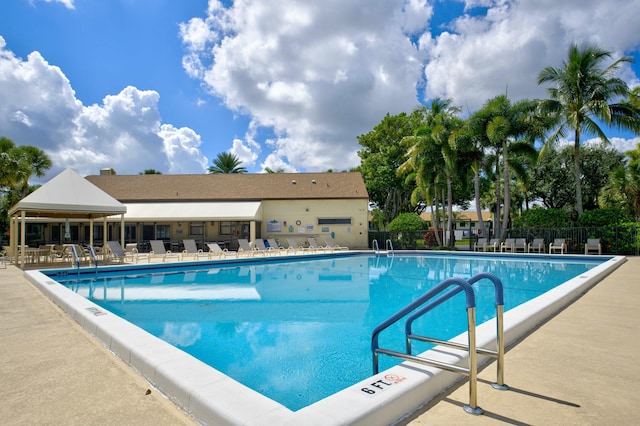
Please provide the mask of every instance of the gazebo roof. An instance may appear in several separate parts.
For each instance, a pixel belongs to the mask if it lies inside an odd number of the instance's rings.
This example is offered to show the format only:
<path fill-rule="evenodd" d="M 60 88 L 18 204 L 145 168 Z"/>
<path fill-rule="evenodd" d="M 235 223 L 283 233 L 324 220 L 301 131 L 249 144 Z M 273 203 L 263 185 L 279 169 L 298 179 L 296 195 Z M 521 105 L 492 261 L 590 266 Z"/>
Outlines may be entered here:
<path fill-rule="evenodd" d="M 9 209 L 9 217 L 25 211 L 27 217 L 71 218 L 90 219 L 126 213 L 126 206 L 81 176 L 71 169 L 66 169 L 55 177 Z"/>

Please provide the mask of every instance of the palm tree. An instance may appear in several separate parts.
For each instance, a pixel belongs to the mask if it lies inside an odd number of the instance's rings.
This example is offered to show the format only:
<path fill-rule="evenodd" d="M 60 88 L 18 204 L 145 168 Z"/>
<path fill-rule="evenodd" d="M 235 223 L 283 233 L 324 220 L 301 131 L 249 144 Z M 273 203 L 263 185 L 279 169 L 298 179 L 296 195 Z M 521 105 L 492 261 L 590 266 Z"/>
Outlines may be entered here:
<path fill-rule="evenodd" d="M 221 152 L 217 156 L 213 161 L 213 166 L 208 167 L 208 172 L 214 174 L 240 174 L 248 172 L 245 167 L 241 167 L 242 161 L 235 155 L 231 153 L 227 152 Z"/>
<path fill-rule="evenodd" d="M 474 195 L 475 207 L 478 217 L 481 235 L 486 236 L 488 235 L 482 213 L 481 192 L 481 174 L 486 171 L 487 166 L 485 153 L 482 144 L 482 138 L 475 134 L 470 125 L 470 121 L 466 120 L 463 128 L 455 132 L 452 136 L 454 143 L 458 150 L 458 155 L 461 156 L 466 165 L 462 170 L 469 170 L 472 174 L 472 178 L 474 189 Z"/>
<path fill-rule="evenodd" d="M 284 168 L 281 168 L 281 167 L 275 170 L 274 170 L 269 167 L 265 167 L 264 171 L 268 174 L 276 174 L 283 173 L 285 172 Z"/>
<path fill-rule="evenodd" d="M 618 59 L 604 69 L 603 63 L 612 57 L 612 53 L 596 46 L 587 46 L 581 49 L 574 43 L 569 50 L 568 58 L 559 68 L 548 66 L 538 74 L 538 84 L 553 83 L 553 87 L 547 88 L 551 98 L 540 102 L 540 106 L 543 112 L 551 114 L 557 119 L 555 130 L 551 133 L 543 150 L 560 138 L 565 137 L 568 130 L 574 130 L 574 171 L 576 179 L 576 209 L 579 217 L 583 211 L 580 160 L 580 146 L 582 134 L 590 134 L 598 136 L 604 143 L 610 143 L 598 121 L 610 126 L 638 131 L 639 109 L 630 102 L 611 103 L 619 98 L 629 96 L 629 89 L 625 81 L 613 75 L 623 64 L 632 62 L 632 58 L 626 56 Z"/>
<path fill-rule="evenodd" d="M 433 207 L 433 200 L 436 199 L 436 212 L 438 208 L 438 192 L 436 188 L 444 183 L 446 187 L 447 223 L 448 244 L 453 245 L 453 180 L 456 173 L 457 153 L 452 135 L 463 126 L 463 121 L 454 116 L 460 111 L 460 107 L 454 107 L 451 99 L 434 98 L 426 115 L 425 125 L 417 129 L 414 135 L 405 139 L 404 143 L 408 145 L 407 160 L 397 169 L 401 173 L 412 170 L 416 173 L 412 175 L 417 185 L 415 193 L 419 193 L 423 195 L 434 194 L 433 199 L 425 198 L 426 202 Z M 437 228 L 439 220 L 436 213 L 434 220 Z"/>
<path fill-rule="evenodd" d="M 611 172 L 608 183 L 602 188 L 601 195 L 601 205 L 608 207 L 619 207 L 636 220 L 640 219 L 640 142 L 635 150 L 631 150 L 625 153 L 629 160 L 627 165 L 618 167 Z"/>
<path fill-rule="evenodd" d="M 532 162 L 537 153 L 534 147 L 535 138 L 541 136 L 544 128 L 544 121 L 535 114 L 537 103 L 526 99 L 512 104 L 506 95 L 500 95 L 487 101 L 481 110 L 475 113 L 469 120 L 470 130 L 473 136 L 479 140 L 478 144 L 486 149 L 487 161 L 492 161 L 495 180 L 495 202 L 494 233 L 496 238 L 503 239 L 509 223 L 509 214 L 511 207 L 511 173 L 514 172 L 517 177 L 522 169 L 522 162 L 526 159 Z M 501 192 L 504 185 L 504 194 Z"/>
<path fill-rule="evenodd" d="M 33 176 L 40 177 L 44 177 L 47 170 L 51 168 L 52 162 L 45 152 L 36 147 L 27 145 L 23 145 L 16 147 L 15 154 L 19 160 L 21 180 L 20 197 L 22 198 L 29 194 L 29 179 Z"/>

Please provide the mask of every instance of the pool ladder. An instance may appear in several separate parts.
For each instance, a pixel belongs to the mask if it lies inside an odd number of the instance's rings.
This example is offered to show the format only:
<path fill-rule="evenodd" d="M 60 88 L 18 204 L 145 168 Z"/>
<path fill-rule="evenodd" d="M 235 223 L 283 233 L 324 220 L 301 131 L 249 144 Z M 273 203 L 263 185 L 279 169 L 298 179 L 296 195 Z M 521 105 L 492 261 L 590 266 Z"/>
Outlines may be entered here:
<path fill-rule="evenodd" d="M 495 389 L 508 391 L 509 387 L 504 382 L 504 335 L 503 314 L 504 310 L 503 293 L 503 288 L 501 280 L 493 274 L 484 272 L 476 275 L 467 280 L 455 277 L 445 280 L 383 322 L 375 328 L 372 334 L 371 348 L 373 353 L 373 374 L 379 374 L 378 355 L 382 354 L 446 370 L 469 377 L 469 404 L 464 406 L 464 410 L 468 413 L 478 415 L 483 413 L 482 409 L 477 405 L 477 354 L 497 358 L 497 380 L 492 385 Z M 415 334 L 412 329 L 413 322 L 444 302 L 464 290 L 466 298 L 468 344 L 458 343 Z M 482 279 L 488 279 L 493 282 L 495 291 L 496 325 L 496 350 L 476 347 L 476 338 L 475 295 L 472 285 Z M 454 364 L 445 363 L 441 361 L 412 355 L 411 340 L 421 341 L 468 351 L 468 367 L 464 367 Z M 405 326 L 406 352 L 400 352 L 389 349 L 380 348 L 378 339 L 381 332 L 406 317 Z M 442 294 L 448 287 L 455 287 Z"/>
<path fill-rule="evenodd" d="M 80 275 L 80 271 L 81 261 L 80 256 L 77 250 L 76 245 L 71 246 L 73 258 L 75 260 L 78 276 Z M 99 261 L 97 255 L 93 246 L 89 244 L 89 250 L 94 262 L 95 268 L 95 272 L 97 273 Z"/>
<path fill-rule="evenodd" d="M 385 243 L 385 249 L 388 256 L 394 256 L 394 250 L 393 246 L 392 241 L 391 239 L 387 239 Z M 380 250 L 377 239 L 374 239 L 372 243 L 373 247 L 373 249 L 376 255 L 379 255 L 381 251 Z"/>

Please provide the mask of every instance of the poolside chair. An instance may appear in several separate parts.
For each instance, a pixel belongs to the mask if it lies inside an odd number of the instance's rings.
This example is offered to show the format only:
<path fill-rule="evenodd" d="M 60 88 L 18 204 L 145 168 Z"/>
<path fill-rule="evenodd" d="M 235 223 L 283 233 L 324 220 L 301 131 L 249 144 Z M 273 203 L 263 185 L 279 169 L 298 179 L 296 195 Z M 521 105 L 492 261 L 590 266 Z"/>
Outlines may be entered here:
<path fill-rule="evenodd" d="M 474 244 L 474 251 L 486 251 L 486 248 L 488 244 L 488 239 L 484 237 L 480 238 L 478 238 L 478 239 Z"/>
<path fill-rule="evenodd" d="M 284 251 L 286 254 L 286 249 L 279 244 L 274 238 L 269 238 L 271 239 L 267 239 L 267 243 L 269 244 L 269 248 L 273 250 L 279 252 L 277 253 L 281 253 Z"/>
<path fill-rule="evenodd" d="M 306 247 L 300 246 L 295 239 L 292 239 L 288 238 L 287 241 L 289 246 L 286 251 L 292 250 L 294 254 L 298 252 L 299 251 L 304 253 L 305 252 L 309 250 Z"/>
<path fill-rule="evenodd" d="M 124 263 L 127 257 L 122 247 L 118 241 L 106 241 L 107 247 L 109 251 L 109 258 L 105 259 L 108 263 L 111 258 L 121 263 Z"/>
<path fill-rule="evenodd" d="M 515 243 L 515 239 L 513 238 L 506 238 L 505 241 L 500 244 L 500 252 L 513 252 L 514 250 Z"/>
<path fill-rule="evenodd" d="M 234 251 L 230 251 L 226 248 L 222 249 L 219 245 L 218 243 L 207 243 L 207 247 L 209 248 L 209 252 L 210 257 L 221 257 L 219 258 L 230 256 L 238 257 L 238 253 Z"/>
<path fill-rule="evenodd" d="M 202 258 L 210 259 L 210 255 L 206 251 L 205 253 L 202 249 L 198 249 L 196 243 L 194 239 L 185 239 L 183 241 L 184 249 L 182 253 L 182 257 L 183 259 L 188 256 L 193 257 L 194 261 L 199 259 Z"/>
<path fill-rule="evenodd" d="M 529 253 L 534 252 L 541 253 L 545 253 L 545 246 L 546 246 L 545 242 L 543 238 L 535 238 L 532 242 L 528 244 L 528 247 L 527 252 Z"/>
<path fill-rule="evenodd" d="M 151 257 L 151 253 L 140 253 L 138 249 L 138 243 L 126 243 L 124 250 L 125 255 L 125 259 L 130 259 L 132 262 L 137 263 L 142 259 L 150 263 Z"/>
<path fill-rule="evenodd" d="M 151 258 L 162 257 L 163 262 L 167 260 L 176 259 L 174 260 L 180 261 L 181 257 L 180 258 L 180 253 L 173 253 L 169 250 L 165 250 L 164 242 L 160 240 L 150 240 L 151 250 L 150 254 Z"/>
<path fill-rule="evenodd" d="M 566 242 L 564 238 L 555 238 L 553 242 L 549 244 L 549 254 L 551 254 L 555 252 L 560 252 L 560 254 L 564 254 L 566 250 Z"/>
<path fill-rule="evenodd" d="M 251 245 L 247 239 L 238 239 L 238 244 L 239 246 L 238 251 L 238 255 L 243 255 L 254 256 L 257 252 L 258 254 L 258 250 L 251 246 Z"/>
<path fill-rule="evenodd" d="M 602 254 L 600 239 L 596 238 L 591 238 L 593 239 L 587 239 L 587 243 L 585 245 L 585 255 L 589 255 L 588 254 L 593 252 L 597 252 L 598 256 Z"/>
<path fill-rule="evenodd" d="M 264 240 L 260 239 L 256 239 L 254 242 L 254 250 L 264 255 L 266 255 L 271 254 L 272 250 L 270 250 L 270 246 L 268 249 L 264 243 Z"/>
<path fill-rule="evenodd" d="M 8 262 L 9 264 L 11 263 L 11 259 L 9 255 L 7 250 L 7 246 L 3 246 L 3 248 L 0 252 L 0 263 L 6 270 Z"/>
<path fill-rule="evenodd" d="M 339 245 L 335 243 L 334 239 L 331 237 L 324 237 L 325 242 L 327 247 L 336 250 L 349 250 L 349 248 L 345 246 L 339 246 Z"/>
<path fill-rule="evenodd" d="M 309 249 L 316 252 L 321 251 L 332 250 L 331 248 L 324 246 L 319 245 L 315 239 L 314 237 L 310 237 L 307 239 L 309 244 Z"/>
<path fill-rule="evenodd" d="M 513 247 L 512 251 L 518 253 L 516 252 L 520 252 L 525 253 L 527 250 L 527 243 L 526 238 L 516 238 Z"/>

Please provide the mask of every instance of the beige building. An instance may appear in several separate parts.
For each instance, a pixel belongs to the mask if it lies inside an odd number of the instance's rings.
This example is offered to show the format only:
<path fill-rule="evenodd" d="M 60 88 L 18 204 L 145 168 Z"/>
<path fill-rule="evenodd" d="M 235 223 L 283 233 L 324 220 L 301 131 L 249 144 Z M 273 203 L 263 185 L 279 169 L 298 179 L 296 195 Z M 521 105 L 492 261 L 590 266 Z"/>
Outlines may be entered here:
<path fill-rule="evenodd" d="M 462 236 L 466 233 L 463 231 L 471 231 L 472 234 L 479 234 L 480 228 L 481 230 L 479 216 L 477 211 L 456 211 L 454 214 L 454 227 L 460 235 L 456 235 L 456 239 Z M 482 218 L 485 224 L 485 228 L 488 232 L 491 228 L 493 215 L 490 211 L 482 211 Z M 431 212 L 424 211 L 420 215 L 421 218 L 426 221 L 432 226 L 432 216 Z M 446 224 L 441 225 L 445 226 Z"/>
<path fill-rule="evenodd" d="M 322 245 L 324 237 L 333 237 L 338 244 L 352 248 L 366 248 L 368 243 L 367 234 L 368 193 L 360 173 L 197 174 L 187 175 L 118 175 L 111 169 L 102 169 L 100 175 L 86 177 L 87 180 L 126 206 L 125 221 L 125 241 L 143 243 L 155 239 L 162 239 L 168 244 L 178 244 L 184 239 L 194 239 L 200 244 L 217 241 L 233 249 L 237 248 L 237 239 L 276 238 L 286 247 L 288 238 L 294 239 L 300 244 L 306 243 L 308 237 L 316 237 Z M 108 218 L 108 239 L 120 239 L 120 218 Z M 76 232 L 77 238 L 82 241 L 87 224 L 81 224 Z M 102 239 L 101 225 L 94 225 L 94 238 L 98 241 Z"/>

